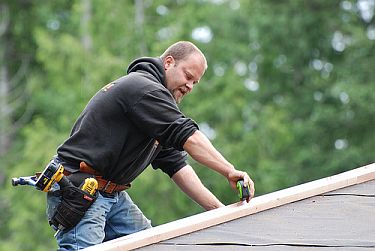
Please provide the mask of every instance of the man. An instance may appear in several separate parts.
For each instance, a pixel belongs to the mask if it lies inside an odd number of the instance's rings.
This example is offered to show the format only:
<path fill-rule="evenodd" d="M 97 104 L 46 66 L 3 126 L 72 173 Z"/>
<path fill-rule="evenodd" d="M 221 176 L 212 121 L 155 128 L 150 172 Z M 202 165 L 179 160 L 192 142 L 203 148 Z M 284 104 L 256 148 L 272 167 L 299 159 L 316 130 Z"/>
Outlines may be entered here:
<path fill-rule="evenodd" d="M 202 52 L 193 43 L 182 41 L 172 45 L 158 58 L 140 58 L 131 63 L 126 75 L 110 83 L 100 90 L 89 102 L 74 125 L 70 136 L 58 149 L 56 158 L 64 167 L 72 181 L 85 174 L 92 175 L 105 181 L 105 185 L 100 186 L 98 198 L 91 206 L 77 225 L 71 229 L 60 232 L 56 235 L 60 250 L 77 250 L 151 227 L 150 221 L 143 215 L 124 190 L 150 163 L 155 169 L 159 168 L 170 176 L 175 183 L 191 198 L 207 210 L 224 206 L 202 183 L 192 168 L 186 163 L 187 153 L 198 162 L 225 176 L 234 190 L 238 180 L 243 179 L 250 189 L 251 198 L 254 194 L 254 184 L 246 172 L 236 170 L 212 145 L 199 129 L 196 123 L 182 114 L 177 105 L 185 95 L 191 92 L 203 75 L 207 67 L 207 62 Z M 50 219 L 60 199 L 51 192 L 48 197 L 48 215 Z M 84 179 L 79 178 L 78 184 Z"/>

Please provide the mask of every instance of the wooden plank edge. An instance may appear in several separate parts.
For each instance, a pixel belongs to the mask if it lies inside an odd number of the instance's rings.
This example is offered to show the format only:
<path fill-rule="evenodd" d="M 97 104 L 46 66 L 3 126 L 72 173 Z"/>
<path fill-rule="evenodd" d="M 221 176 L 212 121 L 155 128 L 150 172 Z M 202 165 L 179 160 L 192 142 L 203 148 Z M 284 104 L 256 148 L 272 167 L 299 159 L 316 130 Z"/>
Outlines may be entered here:
<path fill-rule="evenodd" d="M 205 212 L 168 223 L 149 229 L 126 236 L 84 249 L 86 251 L 115 251 L 135 249 L 196 231 L 236 219 L 245 216 L 300 200 L 353 185 L 369 181 L 375 179 L 375 162 L 374 163 L 335 175 L 274 192 L 254 198 L 249 203 L 241 202 L 235 203 L 225 207 Z"/>

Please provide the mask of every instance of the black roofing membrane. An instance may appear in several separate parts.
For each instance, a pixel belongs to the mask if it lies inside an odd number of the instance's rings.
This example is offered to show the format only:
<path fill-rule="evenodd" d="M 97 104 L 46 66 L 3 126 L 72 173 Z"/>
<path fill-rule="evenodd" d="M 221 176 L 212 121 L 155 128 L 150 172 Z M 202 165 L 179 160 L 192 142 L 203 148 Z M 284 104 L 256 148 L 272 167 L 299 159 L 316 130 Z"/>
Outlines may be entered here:
<path fill-rule="evenodd" d="M 158 243 L 138 249 L 139 250 L 239 250 L 299 250 L 303 249 L 326 250 L 366 250 L 375 249 L 375 180 L 348 187 L 317 196 L 264 211 L 215 226 Z"/>

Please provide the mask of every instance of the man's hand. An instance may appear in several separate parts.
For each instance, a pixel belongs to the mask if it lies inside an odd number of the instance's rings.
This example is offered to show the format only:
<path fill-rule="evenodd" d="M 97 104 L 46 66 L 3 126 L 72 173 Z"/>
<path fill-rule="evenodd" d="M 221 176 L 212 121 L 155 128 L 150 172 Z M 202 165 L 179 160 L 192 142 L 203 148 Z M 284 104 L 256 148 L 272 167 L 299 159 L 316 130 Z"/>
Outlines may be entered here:
<path fill-rule="evenodd" d="M 230 171 L 228 174 L 227 178 L 231 186 L 234 190 L 237 190 L 237 181 L 241 179 L 245 180 L 244 181 L 244 185 L 245 187 L 249 187 L 250 195 L 250 197 L 246 199 L 248 203 L 252 197 L 253 199 L 255 191 L 254 183 L 246 172 L 240 171 L 233 169 L 235 170 Z"/>

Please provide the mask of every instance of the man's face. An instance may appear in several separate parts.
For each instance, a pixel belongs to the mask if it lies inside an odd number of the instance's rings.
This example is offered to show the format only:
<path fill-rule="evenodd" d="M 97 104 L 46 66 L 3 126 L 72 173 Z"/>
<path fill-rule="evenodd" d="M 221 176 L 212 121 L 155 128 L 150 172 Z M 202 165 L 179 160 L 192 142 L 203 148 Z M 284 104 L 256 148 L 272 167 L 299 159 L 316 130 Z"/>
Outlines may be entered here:
<path fill-rule="evenodd" d="M 164 68 L 166 72 L 166 87 L 172 94 L 177 103 L 179 103 L 185 95 L 191 92 L 195 84 L 197 84 L 203 75 L 205 71 L 205 65 L 204 61 L 202 57 L 199 53 L 194 53 L 186 58 L 176 62 L 172 56 L 167 56 L 164 61 Z"/>

